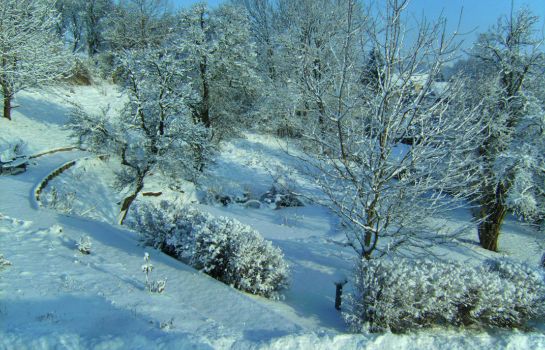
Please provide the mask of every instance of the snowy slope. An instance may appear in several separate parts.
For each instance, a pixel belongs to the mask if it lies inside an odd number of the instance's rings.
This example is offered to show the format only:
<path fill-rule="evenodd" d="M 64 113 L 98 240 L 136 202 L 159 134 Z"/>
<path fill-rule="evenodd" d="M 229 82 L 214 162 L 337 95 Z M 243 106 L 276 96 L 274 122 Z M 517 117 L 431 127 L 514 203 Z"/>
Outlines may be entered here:
<path fill-rule="evenodd" d="M 2 298 L 3 340 L 17 337 L 22 340 L 37 337 L 40 342 L 62 342 L 72 336 L 85 347 L 101 343 L 105 335 L 112 337 L 123 347 L 133 343 L 134 339 L 142 338 L 142 345 L 165 342 L 171 345 L 179 342 L 178 336 L 189 344 L 211 342 L 222 347 L 242 336 L 243 331 L 258 340 L 272 336 L 297 332 L 302 328 L 267 309 L 250 298 L 164 255 L 151 251 L 151 258 L 156 267 L 155 274 L 168 278 L 167 292 L 163 295 L 150 295 L 144 288 L 144 276 L 140 270 L 145 249 L 139 246 L 134 233 L 93 220 L 59 214 L 44 208 L 38 208 L 33 200 L 32 190 L 38 178 L 66 160 L 81 154 L 69 153 L 42 158 L 25 175 L 0 178 L 0 188 L 4 189 L 0 209 L 0 245 L 2 252 L 13 265 L 1 273 L 0 288 Z M 91 255 L 82 255 L 76 248 L 76 243 L 82 235 L 89 235 L 93 244 Z M 40 343 L 31 343 L 28 348 L 33 348 Z M 161 329 L 161 322 L 167 324 L 166 329 Z"/>
<path fill-rule="evenodd" d="M 15 107 L 12 114 L 12 121 L 0 120 L 0 137 L 6 137 L 23 139 L 27 144 L 31 155 L 45 150 L 68 146 L 74 143 L 69 138 L 70 132 L 63 128 L 66 118 L 74 104 L 80 105 L 90 112 L 98 113 L 106 107 L 118 108 L 123 100 L 116 87 L 108 84 L 97 86 L 78 86 L 49 88 L 43 91 L 23 91 L 16 95 L 14 102 Z"/>
<path fill-rule="evenodd" d="M 215 215 L 231 216 L 254 227 L 283 250 L 292 268 L 292 283 L 283 301 L 273 301 L 241 293 L 159 252 L 140 246 L 136 233 L 114 224 L 119 195 L 112 190 L 114 164 L 92 160 L 78 162 L 76 166 L 49 184 L 67 192 L 78 192 L 66 215 L 35 202 L 34 189 L 50 172 L 68 161 L 88 156 L 86 152 L 70 151 L 50 154 L 33 159 L 27 173 L 15 176 L 0 176 L 0 253 L 13 264 L 0 270 L 0 349 L 48 349 L 55 348 L 86 349 L 181 349 L 185 348 L 286 349 L 447 349 L 545 349 L 545 330 L 541 324 L 535 332 L 504 331 L 482 332 L 458 330 L 431 330 L 404 335 L 382 334 L 347 335 L 340 313 L 333 308 L 334 282 L 341 274 L 350 274 L 354 253 L 340 244 L 344 236 L 338 229 L 338 222 L 327 210 L 310 204 L 305 207 L 274 210 L 265 206 L 260 209 L 248 209 L 236 204 L 225 207 L 210 203 L 199 206 Z M 96 112 L 99 105 L 116 104 L 121 98 L 112 86 L 89 87 L 43 93 L 23 93 L 18 97 L 22 104 L 12 122 L 0 121 L 0 134 L 5 138 L 23 138 L 32 154 L 73 143 L 62 128 L 69 106 L 66 98 Z M 236 140 L 226 145 L 211 171 L 208 185 L 217 193 L 251 191 L 256 197 L 270 188 L 274 179 L 270 169 L 288 169 L 292 161 L 284 155 L 275 139 L 250 134 L 247 139 Z M 538 234 L 510 220 L 500 243 L 507 254 L 532 262 L 539 257 Z M 152 279 L 168 278 L 164 294 L 149 294 L 144 287 L 145 277 L 141 270 L 144 252 L 149 252 L 153 266 Z M 476 236 L 471 235 L 450 256 L 472 259 L 489 256 L 474 244 Z M 91 255 L 82 255 L 75 245 L 82 236 L 89 236 L 92 243 Z M 155 181 L 150 190 L 165 190 L 164 196 L 174 195 Z M 458 213 L 448 220 L 461 223 L 467 215 Z M 515 242 L 530 249 L 515 250 Z M 295 174 L 298 183 L 305 184 L 304 178 Z"/>

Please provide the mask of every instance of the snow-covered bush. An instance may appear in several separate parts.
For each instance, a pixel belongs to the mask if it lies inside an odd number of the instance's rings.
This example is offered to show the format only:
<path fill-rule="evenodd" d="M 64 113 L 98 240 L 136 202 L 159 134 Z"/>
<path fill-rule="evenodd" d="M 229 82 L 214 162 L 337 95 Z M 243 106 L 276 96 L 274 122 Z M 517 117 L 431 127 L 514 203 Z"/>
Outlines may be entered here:
<path fill-rule="evenodd" d="M 0 270 L 8 266 L 11 266 L 11 262 L 5 258 L 4 258 L 3 254 L 0 254 Z"/>
<path fill-rule="evenodd" d="M 83 254 L 87 255 L 91 253 L 92 248 L 92 244 L 89 236 L 81 236 L 79 240 L 76 245 L 79 251 Z"/>
<path fill-rule="evenodd" d="M 158 249 L 171 256 L 187 261 L 191 258 L 194 239 L 192 234 L 193 226 L 210 219 L 212 217 L 191 207 L 180 206 L 166 201 L 162 201 L 157 205 L 138 203 L 131 212 L 128 222 L 128 226 L 138 231 L 144 244 Z"/>
<path fill-rule="evenodd" d="M 27 146 L 25 142 L 20 139 L 16 139 L 8 140 L 0 137 L 0 162 L 4 163 L 12 161 L 18 157 L 24 155 L 27 151 Z"/>
<path fill-rule="evenodd" d="M 287 286 L 288 265 L 284 261 L 280 249 L 272 246 L 271 242 L 264 240 L 259 233 L 250 227 L 230 218 L 221 217 L 219 218 L 212 218 L 194 227 L 194 253 L 191 259 L 191 264 L 217 279 L 238 289 L 267 297 L 277 297 L 277 290 Z"/>
<path fill-rule="evenodd" d="M 274 206 L 275 209 L 278 209 L 292 207 L 301 207 L 305 205 L 289 188 L 274 184 L 271 189 L 262 195 L 260 199 L 263 202 Z"/>
<path fill-rule="evenodd" d="M 76 57 L 73 65 L 70 70 L 67 74 L 66 81 L 71 84 L 76 85 L 88 86 L 92 84 L 93 80 L 93 74 L 90 66 L 91 62 L 82 60 L 81 58 Z"/>
<path fill-rule="evenodd" d="M 349 297 L 349 307 L 344 316 L 353 331 L 359 332 L 368 328 L 372 331 L 390 330 L 394 332 L 398 332 L 437 325 L 475 325 L 483 327 L 489 326 L 510 328 L 523 326 L 529 320 L 545 316 L 545 281 L 544 274 L 525 265 L 504 260 L 496 261 L 489 260 L 478 266 L 463 265 L 455 262 L 441 262 L 425 260 L 395 259 L 362 261 L 357 268 L 355 276 L 355 292 Z"/>
<path fill-rule="evenodd" d="M 180 206 L 163 201 L 157 207 L 149 204 L 138 206 L 133 210 L 129 224 L 140 232 L 145 243 L 179 259 L 223 282 L 243 291 L 271 298 L 277 298 L 279 291 L 287 287 L 289 271 L 287 264 L 284 260 L 281 250 L 262 238 L 260 234 L 249 226 L 243 224 L 233 219 L 222 217 L 216 218 L 209 214 L 201 212 L 194 208 L 186 206 Z"/>

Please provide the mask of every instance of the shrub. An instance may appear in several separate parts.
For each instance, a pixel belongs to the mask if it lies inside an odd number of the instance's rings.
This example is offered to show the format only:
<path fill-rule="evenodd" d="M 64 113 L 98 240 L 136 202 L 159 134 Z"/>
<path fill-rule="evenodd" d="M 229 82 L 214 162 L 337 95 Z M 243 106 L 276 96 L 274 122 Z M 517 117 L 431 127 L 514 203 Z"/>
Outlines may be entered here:
<path fill-rule="evenodd" d="M 171 256 L 175 257 L 187 262 L 191 258 L 192 236 L 192 227 L 202 221 L 207 220 L 208 216 L 190 207 L 179 207 L 166 201 L 161 201 L 158 206 L 138 203 L 131 210 L 131 214 L 127 221 L 129 227 L 139 231 L 141 240 L 144 244 L 158 249 Z"/>
<path fill-rule="evenodd" d="M 292 207 L 303 207 L 304 203 L 289 189 L 280 187 L 276 185 L 273 185 L 270 190 L 261 196 L 261 201 L 270 204 L 274 204 L 276 210 L 277 209 Z"/>
<path fill-rule="evenodd" d="M 82 254 L 87 255 L 91 253 L 92 249 L 92 244 L 89 236 L 81 236 L 76 244 L 76 245 L 78 249 Z"/>
<path fill-rule="evenodd" d="M 7 140 L 1 137 L 0 138 L 0 162 L 4 163 L 12 161 L 18 157 L 22 156 L 26 153 L 27 149 L 27 144 L 21 139 L 15 138 L 17 139 Z"/>
<path fill-rule="evenodd" d="M 433 262 L 426 260 L 399 259 L 362 261 L 357 268 L 355 276 L 355 291 L 350 297 L 348 310 L 344 316 L 353 331 L 360 332 L 368 327 L 372 331 L 390 330 L 394 332 L 398 332 L 437 325 L 475 325 L 481 327 L 491 326 L 508 328 L 524 326 L 528 321 L 545 315 L 545 282 L 543 273 L 525 265 L 504 260 L 489 260 L 478 266 L 469 266 L 453 262 Z"/>
<path fill-rule="evenodd" d="M 91 69 L 89 67 L 90 64 L 92 64 L 89 60 L 85 61 L 79 58 L 76 58 L 72 67 L 66 79 L 67 82 L 76 85 L 87 86 L 92 85 L 92 81 L 93 81 Z"/>
<path fill-rule="evenodd" d="M 11 266 L 11 262 L 5 258 L 4 258 L 3 254 L 0 254 L 0 271 L 6 267 L 9 266 Z"/>
<path fill-rule="evenodd" d="M 217 279 L 244 291 L 268 297 L 275 297 L 278 290 L 287 286 L 288 265 L 283 261 L 283 256 L 280 250 L 272 246 L 270 242 L 264 240 L 259 233 L 250 227 L 230 218 L 221 217 L 216 219 L 208 220 L 195 227 L 195 250 L 191 260 L 193 266 L 201 269 L 208 274 Z"/>
<path fill-rule="evenodd" d="M 146 252 L 144 255 L 144 263 L 141 268 L 145 275 L 146 279 L 145 280 L 145 286 L 148 292 L 161 294 L 166 288 L 167 278 L 159 280 L 150 280 L 150 276 L 154 268 L 152 264 L 148 253 Z"/>
<path fill-rule="evenodd" d="M 249 226 L 243 224 L 233 219 L 223 217 L 217 218 L 187 206 L 179 206 L 163 201 L 157 207 L 149 204 L 136 206 L 129 221 L 131 226 L 141 232 L 144 243 L 159 249 L 166 253 L 183 261 L 215 278 L 240 290 L 270 298 L 277 298 L 281 290 L 287 287 L 289 271 L 281 250 L 262 238 L 260 234 Z"/>

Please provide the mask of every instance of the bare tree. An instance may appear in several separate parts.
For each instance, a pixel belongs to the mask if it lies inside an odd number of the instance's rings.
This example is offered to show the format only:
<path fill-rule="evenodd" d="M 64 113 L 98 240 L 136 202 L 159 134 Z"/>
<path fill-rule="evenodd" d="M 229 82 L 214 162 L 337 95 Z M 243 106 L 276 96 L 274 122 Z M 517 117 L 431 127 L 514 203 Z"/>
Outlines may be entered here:
<path fill-rule="evenodd" d="M 152 46 L 156 47 L 161 45 L 167 36 L 173 25 L 171 21 L 170 10 L 167 0 L 122 0 L 115 5 L 113 12 L 109 17 L 108 28 L 105 35 L 111 47 L 115 51 L 120 51 L 124 49 L 141 49 Z"/>
<path fill-rule="evenodd" d="M 451 81 L 447 85 L 434 82 L 444 64 L 455 57 L 456 44 L 453 37 L 446 37 L 443 20 L 436 23 L 421 22 L 413 42 L 409 45 L 403 16 L 409 0 L 386 0 L 384 8 L 372 9 L 375 20 L 367 19 L 365 40 L 359 37 L 355 27 L 355 1 L 343 1 L 345 7 L 342 36 L 338 45 L 328 47 L 335 59 L 329 69 L 328 79 L 333 88 L 324 92 L 313 74 L 304 74 L 310 92 L 323 103 L 324 122 L 307 123 L 303 136 L 312 151 L 305 156 L 308 172 L 312 175 L 328 199 L 324 202 L 346 223 L 348 243 L 362 258 L 369 259 L 378 253 L 382 255 L 401 247 L 412 250 L 426 249 L 436 242 L 448 237 L 429 224 L 431 216 L 456 207 L 459 200 L 466 197 L 473 190 L 467 186 L 474 179 L 475 169 L 469 161 L 473 145 L 471 141 L 480 130 L 475 111 L 465 105 L 463 81 Z M 364 60 L 354 57 L 353 43 L 372 49 L 382 58 L 371 61 L 376 65 L 374 79 L 362 80 L 358 64 Z"/>
<path fill-rule="evenodd" d="M 335 75 L 339 72 L 340 57 L 336 55 L 341 52 L 350 62 L 345 62 L 353 69 L 359 69 L 357 62 L 358 54 L 355 52 L 359 49 L 356 39 L 363 28 L 360 8 L 358 2 L 345 0 L 339 1 L 330 0 L 308 1 L 280 0 L 278 6 L 278 41 L 281 48 L 279 55 L 283 62 L 277 69 L 279 78 L 291 85 L 295 86 L 297 91 L 299 104 L 296 109 L 295 121 L 304 124 L 316 121 L 323 127 L 327 118 L 326 107 L 328 96 L 336 87 L 334 83 L 336 79 Z M 344 41 L 349 37 L 349 42 Z"/>
<path fill-rule="evenodd" d="M 270 79 L 276 79 L 275 56 L 276 52 L 276 21 L 277 13 L 275 9 L 275 0 L 231 0 L 236 5 L 244 7 L 248 13 L 251 27 L 252 35 L 256 43 L 257 51 L 257 60 L 263 64 L 258 67 L 262 73 Z"/>
<path fill-rule="evenodd" d="M 53 80 L 67 71 L 70 60 L 63 50 L 62 43 L 56 33 L 59 17 L 55 9 L 54 2 L 50 0 L 5 0 L 0 3 L 0 85 L 2 89 L 3 101 L 3 117 L 11 120 L 12 101 L 15 94 L 22 89 L 29 87 L 35 87 Z"/>
<path fill-rule="evenodd" d="M 124 72 L 124 90 L 130 99 L 119 116 L 106 114 L 95 116 L 89 115 L 79 108 L 73 114 L 69 125 L 81 145 L 96 153 L 116 154 L 128 171 L 119 174 L 119 181 L 122 186 L 130 186 L 131 194 L 125 198 L 121 206 L 120 219 L 121 225 L 132 203 L 144 186 L 145 179 L 152 172 L 162 171 L 166 178 L 176 179 L 183 178 L 194 181 L 200 174 L 205 164 L 209 150 L 208 145 L 208 130 L 199 124 L 193 123 L 187 103 L 191 95 L 191 89 L 184 79 L 184 72 L 177 50 L 161 49 L 149 49 L 127 52 L 122 57 L 119 69 Z"/>
<path fill-rule="evenodd" d="M 106 30 L 106 26 L 107 20 L 111 13 L 114 7 L 114 2 L 111 0 L 88 0 L 84 2 L 84 7 L 82 13 L 82 20 L 85 31 L 85 38 L 87 47 L 87 51 L 90 57 L 100 52 L 100 50 L 104 48 L 105 42 L 104 34 Z"/>
<path fill-rule="evenodd" d="M 81 49 L 84 41 L 84 25 L 82 15 L 82 11 L 84 4 L 83 0 L 56 0 L 55 6 L 60 16 L 60 19 L 57 26 L 57 30 L 59 37 L 72 46 L 72 52 L 74 53 Z"/>
<path fill-rule="evenodd" d="M 225 5 L 211 11 L 204 4 L 198 4 L 187 10 L 181 12 L 179 16 L 179 44 L 186 59 L 186 66 L 188 79 L 192 80 L 195 93 L 190 104 L 194 118 L 212 131 L 214 139 L 218 140 L 227 135 L 235 133 L 238 129 L 246 124 L 258 91 L 260 80 L 256 72 L 257 66 L 255 47 L 251 39 L 247 15 L 243 9 L 230 5 Z"/>

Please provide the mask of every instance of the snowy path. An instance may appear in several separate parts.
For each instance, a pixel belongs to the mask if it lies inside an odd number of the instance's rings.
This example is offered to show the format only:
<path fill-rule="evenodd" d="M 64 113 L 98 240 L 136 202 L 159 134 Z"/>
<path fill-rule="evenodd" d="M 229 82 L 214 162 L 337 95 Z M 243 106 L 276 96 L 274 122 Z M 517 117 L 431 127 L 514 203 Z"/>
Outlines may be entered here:
<path fill-rule="evenodd" d="M 36 219 L 36 216 L 45 217 L 51 216 L 51 213 L 39 211 L 34 196 L 34 189 L 44 178 L 61 165 L 72 160 L 78 159 L 89 154 L 81 151 L 72 151 L 68 152 L 59 152 L 37 158 L 31 160 L 27 172 L 17 176 L 0 176 L 0 187 L 2 190 L 0 205 L 0 212 L 9 216 L 15 216 L 24 220 Z"/>
<path fill-rule="evenodd" d="M 27 172 L 18 176 L 0 176 L 0 252 L 14 264 L 0 273 L 0 348 L 49 348 L 59 344 L 71 344 L 75 347 L 136 348 L 152 344 L 154 347 L 197 346 L 228 347 L 241 340 L 253 343 L 303 331 L 302 327 L 266 308 L 263 303 L 218 282 L 163 254 L 149 251 L 155 268 L 152 278 L 168 277 L 167 291 L 161 295 L 150 295 L 143 288 L 144 275 L 140 270 L 144 249 L 138 245 L 135 233 L 92 220 L 58 214 L 46 208 L 38 209 L 34 200 L 34 187 L 49 173 L 66 162 L 84 156 L 84 152 L 63 152 L 35 159 Z M 89 235 L 93 244 L 92 254 L 87 256 L 81 254 L 75 249 L 77 240 L 84 235 Z"/>

